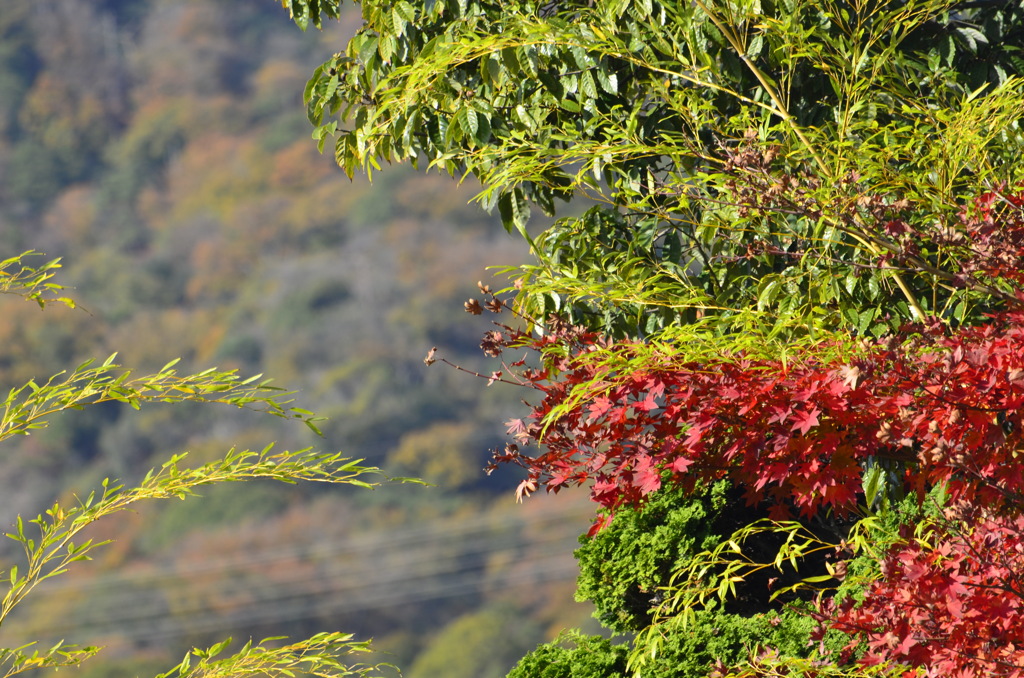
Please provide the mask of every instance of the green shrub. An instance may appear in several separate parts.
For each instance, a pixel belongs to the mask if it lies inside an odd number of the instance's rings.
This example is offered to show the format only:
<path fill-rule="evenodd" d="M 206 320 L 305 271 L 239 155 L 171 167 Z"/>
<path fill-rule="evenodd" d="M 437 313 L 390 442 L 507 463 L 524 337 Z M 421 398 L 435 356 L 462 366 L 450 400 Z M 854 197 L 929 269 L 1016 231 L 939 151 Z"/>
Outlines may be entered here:
<path fill-rule="evenodd" d="M 611 678 L 625 675 L 628 650 L 624 645 L 613 645 L 608 639 L 597 636 L 586 636 L 576 631 L 563 632 L 554 642 L 544 644 L 522 658 L 512 671 L 508 674 L 507 678 Z"/>

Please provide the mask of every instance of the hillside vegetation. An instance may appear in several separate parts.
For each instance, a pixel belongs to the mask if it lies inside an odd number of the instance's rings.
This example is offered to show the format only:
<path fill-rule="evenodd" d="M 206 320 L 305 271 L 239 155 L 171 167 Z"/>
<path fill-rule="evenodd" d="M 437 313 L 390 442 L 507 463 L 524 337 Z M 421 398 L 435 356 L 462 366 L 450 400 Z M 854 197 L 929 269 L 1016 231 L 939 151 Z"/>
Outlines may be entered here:
<path fill-rule="evenodd" d="M 18 298 L 3 299 L 0 329 L 0 383 L 5 389 L 119 352 L 118 362 L 151 371 L 180 356 L 183 369 L 224 368 L 265 375 L 297 394 L 295 404 L 324 415 L 322 440 L 304 427 L 227 410 L 148 406 L 131 416 L 117 403 L 69 415 L 8 447 L 0 460 L 0 507 L 5 523 L 94 486 L 105 476 L 132 478 L 180 451 L 201 463 L 231 446 L 261 448 L 267 443 L 341 451 L 394 474 L 424 477 L 433 487 L 395 486 L 361 494 L 258 483 L 210 489 L 201 500 L 178 501 L 98 528 L 94 537 L 117 540 L 100 558 L 44 589 L 2 632 L 8 645 L 24 639 L 101 643 L 109 648 L 78 675 L 110 676 L 162 671 L 189 646 L 234 637 L 309 634 L 337 628 L 372 637 L 411 678 L 439 677 L 437 655 L 451 657 L 453 643 L 464 655 L 444 676 L 502 676 L 525 650 L 588 615 L 570 604 L 575 568 L 570 548 L 588 520 L 586 507 L 563 501 L 516 510 L 509 491 L 519 479 L 481 470 L 503 433 L 499 423 L 520 414 L 519 393 L 448 369 L 425 370 L 422 357 L 434 345 L 468 369 L 482 365 L 478 342 L 488 323 L 461 313 L 473 281 L 489 278 L 484 265 L 520 262 L 526 249 L 468 201 L 474 191 L 436 174 L 390 171 L 373 183 L 347 179 L 330 158 L 318 155 L 300 102 L 303 83 L 325 50 L 353 31 L 355 16 L 317 35 L 299 33 L 276 4 L 220 0 L 5 0 L 0 19 L 0 239 L 5 257 L 31 250 L 62 259 L 61 279 L 79 308 L 39 308 Z M 493 654 L 494 640 L 512 618 L 522 632 Z M 458 629 L 474 628 L 476 652 Z"/>

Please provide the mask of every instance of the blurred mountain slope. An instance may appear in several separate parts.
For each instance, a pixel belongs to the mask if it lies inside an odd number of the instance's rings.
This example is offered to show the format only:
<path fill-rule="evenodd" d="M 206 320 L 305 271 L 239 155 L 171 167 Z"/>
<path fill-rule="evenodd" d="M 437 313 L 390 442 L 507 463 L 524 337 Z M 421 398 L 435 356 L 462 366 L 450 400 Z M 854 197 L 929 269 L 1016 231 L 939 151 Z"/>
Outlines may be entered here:
<path fill-rule="evenodd" d="M 550 517 L 511 504 L 513 478 L 482 475 L 488 449 L 501 439 L 500 422 L 517 415 L 521 394 L 438 366 L 426 370 L 421 359 L 432 345 L 467 367 L 482 365 L 477 344 L 488 323 L 461 312 L 488 264 L 514 264 L 525 255 L 520 244 L 468 201 L 473 192 L 439 176 L 391 170 L 378 182 L 350 181 L 311 142 L 300 96 L 306 75 L 358 17 L 350 16 L 321 35 L 299 33 L 275 3 L 174 0 L 6 0 L 0 18 L 0 241 L 9 254 L 32 249 L 63 259 L 62 278 L 83 310 L 39 309 L 19 300 L 0 300 L 0 386 L 8 388 L 117 351 L 122 364 L 150 370 L 180 356 L 186 368 L 236 367 L 246 374 L 264 373 L 296 394 L 299 405 L 326 415 L 321 439 L 304 429 L 224 410 L 152 407 L 128 417 L 116 406 L 74 414 L 6 449 L 0 460 L 0 508 L 9 523 L 17 513 L 33 515 L 54 498 L 88 490 L 106 476 L 134 478 L 172 454 L 187 450 L 197 462 L 231 447 L 315 446 L 359 457 L 404 475 L 422 476 L 436 487 L 392 487 L 364 496 L 264 485 L 226 488 L 116 524 L 98 526 L 97 537 L 117 538 L 102 561 L 82 567 L 24 611 L 5 637 L 70 637 L 109 644 L 108 658 L 127 672 L 227 635 L 292 635 L 337 629 L 377 635 L 408 666 L 446 625 L 470 614 L 506 619 L 510 603 L 538 634 L 566 615 L 586 616 L 569 605 L 574 574 L 571 546 L 588 521 L 586 506 L 558 501 Z M 96 675 L 116 675 L 116 664 L 93 664 Z"/>

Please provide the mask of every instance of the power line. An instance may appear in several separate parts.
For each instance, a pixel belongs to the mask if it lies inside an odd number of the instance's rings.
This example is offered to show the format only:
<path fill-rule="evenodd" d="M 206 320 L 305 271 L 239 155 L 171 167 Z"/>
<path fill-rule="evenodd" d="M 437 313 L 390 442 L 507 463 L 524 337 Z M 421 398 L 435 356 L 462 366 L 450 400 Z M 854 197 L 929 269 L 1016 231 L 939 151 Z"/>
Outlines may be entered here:
<path fill-rule="evenodd" d="M 290 622 L 319 617 L 329 614 L 345 615 L 461 596 L 482 591 L 484 583 L 480 578 L 472 578 L 433 582 L 414 591 L 379 591 L 345 600 L 320 601 L 314 608 L 306 601 L 297 601 L 284 605 L 270 605 L 245 608 L 224 616 L 196 615 L 182 619 L 165 617 L 149 627 L 133 627 L 119 634 L 134 642 L 143 642 L 182 637 L 189 634 L 228 630 L 239 625 L 254 626 Z M 510 574 L 502 579 L 502 583 L 511 588 L 524 585 L 535 585 L 552 581 L 568 580 L 576 576 L 575 563 L 551 565 L 541 562 Z"/>
<path fill-rule="evenodd" d="M 501 519 L 500 530 L 535 528 L 547 522 L 569 529 L 575 536 L 579 533 L 575 521 L 592 518 L 592 510 L 584 511 L 578 506 L 569 505 L 538 514 L 518 514 L 514 516 L 485 516 L 455 521 L 437 520 L 423 525 L 386 531 L 382 534 L 359 535 L 343 541 L 326 542 L 322 540 L 313 545 L 291 545 L 285 548 L 273 547 L 231 558 L 220 558 L 187 565 L 170 564 L 163 567 L 132 572 L 98 574 L 86 580 L 68 578 L 51 580 L 40 586 L 38 595 L 56 594 L 62 591 L 80 591 L 112 586 L 121 587 L 134 582 L 152 583 L 159 580 L 191 579 L 198 575 L 255 569 L 255 567 L 290 561 L 301 557 L 309 560 L 340 555 L 362 554 L 367 552 L 410 549 L 417 543 L 435 543 L 444 538 L 452 539 L 477 533 L 490 535 L 498 531 L 493 524 Z"/>
<path fill-rule="evenodd" d="M 378 535 L 361 535 L 345 541 L 267 549 L 231 558 L 184 566 L 174 564 L 144 572 L 99 575 L 86 581 L 66 579 L 39 591 L 32 603 L 45 606 L 47 598 L 88 592 L 103 605 L 64 624 L 37 629 L 16 625 L 25 638 L 77 641 L 77 635 L 90 635 L 89 642 L 105 632 L 133 642 L 148 642 L 217 630 L 224 631 L 238 625 L 255 626 L 291 622 L 334 614 L 345 615 L 484 592 L 496 576 L 506 588 L 575 578 L 577 565 L 568 555 L 577 538 L 579 521 L 592 515 L 576 507 L 557 507 L 547 513 L 489 516 L 457 521 L 439 521 Z M 250 599 L 221 614 L 202 604 L 170 610 L 163 589 L 172 584 L 190 586 L 189 593 L 199 599 L 233 594 L 232 586 L 244 588 Z M 303 578 L 284 581 L 240 582 L 241 575 L 257 576 L 269 566 L 330 559 Z M 519 558 L 511 572 L 493 573 L 485 569 L 493 556 L 525 549 L 529 555 Z M 518 533 L 527 528 L 544 538 L 525 542 Z M 455 551 L 438 555 L 439 543 Z M 402 563 L 394 564 L 394 554 L 402 554 Z M 196 587 L 196 577 L 211 579 Z M 380 560 L 393 561 L 381 568 Z M 534 552 L 549 543 L 540 555 Z"/>
<path fill-rule="evenodd" d="M 252 600 L 240 603 L 238 607 L 260 607 L 304 597 L 313 599 L 348 594 L 382 600 L 405 595 L 432 581 L 473 576 L 483 579 L 490 578 L 485 568 L 490 556 L 520 549 L 522 545 L 505 540 L 495 541 L 479 540 L 469 549 L 425 559 L 414 554 L 409 558 L 410 566 L 375 567 L 371 558 L 352 569 L 343 561 L 302 578 L 283 581 L 266 581 L 254 585 L 248 581 L 225 586 L 223 580 L 211 580 L 189 590 L 192 597 L 201 599 L 216 595 L 227 597 L 241 587 Z M 50 633 L 63 634 L 82 627 L 93 629 L 98 625 L 113 626 L 144 622 L 149 618 L 168 615 L 169 611 L 163 603 L 160 580 L 155 580 L 138 593 L 110 590 L 106 595 L 93 596 L 103 604 L 72 620 L 72 624 L 47 628 Z M 535 561 L 562 558 L 573 568 L 573 562 L 565 549 L 553 549 L 554 555 L 547 553 L 522 559 L 516 564 L 526 568 Z M 185 608 L 171 609 L 175 617 L 187 617 L 208 613 L 209 606 L 198 603 Z M 146 591 L 156 595 L 147 598 Z"/>

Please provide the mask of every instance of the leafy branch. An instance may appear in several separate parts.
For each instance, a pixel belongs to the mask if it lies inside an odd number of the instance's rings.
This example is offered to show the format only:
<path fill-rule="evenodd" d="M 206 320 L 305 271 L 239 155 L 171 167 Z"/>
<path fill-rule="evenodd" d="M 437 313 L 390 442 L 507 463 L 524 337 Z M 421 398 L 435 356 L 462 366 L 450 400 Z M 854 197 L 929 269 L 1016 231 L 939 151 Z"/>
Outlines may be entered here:
<path fill-rule="evenodd" d="M 28 266 L 23 262 L 27 258 L 41 255 L 40 253 L 30 250 L 13 257 L 0 261 L 0 293 L 20 296 L 35 302 L 43 309 L 46 304 L 56 302 L 75 309 L 77 304 L 71 298 L 59 295 L 67 288 L 51 281 L 60 267 L 60 259 L 55 259 L 37 267 Z"/>
<path fill-rule="evenodd" d="M 127 487 L 106 479 L 99 494 L 93 492 L 70 508 L 57 503 L 30 521 L 39 535 L 32 536 L 21 516 L 17 519 L 14 532 L 5 535 L 21 544 L 26 558 L 26 567 L 13 566 L 6 574 L 9 588 L 0 605 L 0 625 L 34 587 L 44 580 L 64 573 L 71 563 L 87 559 L 92 550 L 105 544 L 89 540 L 76 544 L 75 539 L 87 526 L 106 516 L 121 512 L 142 500 L 176 498 L 183 499 L 193 494 L 196 488 L 210 484 L 266 478 L 288 483 L 300 481 L 348 484 L 369 488 L 376 484 L 361 480 L 361 476 L 379 474 L 377 469 L 363 466 L 338 454 L 315 453 L 310 450 L 276 452 L 270 445 L 260 452 L 231 450 L 221 459 L 190 469 L 180 468 L 184 454 L 174 456 L 159 468 L 151 470 L 137 486 Z"/>
<path fill-rule="evenodd" d="M 786 564 L 795 572 L 801 562 L 816 554 L 835 551 L 838 545 L 823 540 L 800 523 L 791 521 L 775 521 L 763 519 L 741 528 L 723 540 L 715 547 L 695 555 L 673 573 L 669 583 L 662 591 L 649 626 L 637 634 L 628 663 L 629 669 L 639 678 L 645 667 L 658 656 L 663 637 L 684 630 L 693 623 L 699 610 L 723 604 L 736 595 L 737 587 L 758 572 L 769 570 L 781 574 Z M 765 535 L 782 541 L 772 561 L 764 562 L 745 552 L 743 547 L 748 540 Z M 802 587 L 833 579 L 835 572 L 805 578 L 801 583 Z M 773 598 L 788 591 L 776 591 Z"/>
<path fill-rule="evenodd" d="M 275 645 L 276 638 L 266 639 L 255 645 L 250 641 L 232 655 L 217 659 L 231 643 L 231 638 L 206 649 L 193 649 L 175 668 L 155 678 L 238 678 L 246 676 L 258 676 L 268 678 L 291 678 L 296 675 L 338 678 L 353 676 L 381 675 L 381 669 L 391 669 L 398 675 L 397 669 L 387 664 L 372 665 L 346 662 L 346 656 L 371 652 L 368 642 L 354 641 L 352 635 L 334 632 L 317 634 L 308 639 L 285 645 Z"/>
<path fill-rule="evenodd" d="M 185 402 L 220 403 L 259 411 L 283 418 L 300 420 L 318 434 L 316 422 L 323 420 L 307 410 L 289 406 L 291 395 L 257 375 L 242 379 L 235 370 L 221 371 L 211 368 L 195 374 L 180 375 L 174 368 L 178 360 L 171 361 L 155 374 L 133 377 L 131 372 L 114 363 L 116 353 L 98 366 L 91 360 L 80 365 L 69 374 L 63 372 L 51 377 L 41 384 L 31 381 L 23 386 L 11 389 L 0 406 L 0 441 L 15 435 L 27 435 L 33 430 L 45 427 L 50 416 L 61 411 L 108 402 L 122 402 L 137 410 L 146 402 L 180 403 Z"/>

